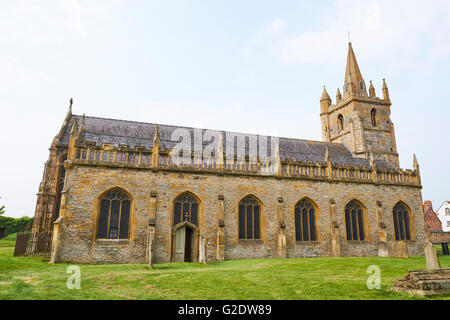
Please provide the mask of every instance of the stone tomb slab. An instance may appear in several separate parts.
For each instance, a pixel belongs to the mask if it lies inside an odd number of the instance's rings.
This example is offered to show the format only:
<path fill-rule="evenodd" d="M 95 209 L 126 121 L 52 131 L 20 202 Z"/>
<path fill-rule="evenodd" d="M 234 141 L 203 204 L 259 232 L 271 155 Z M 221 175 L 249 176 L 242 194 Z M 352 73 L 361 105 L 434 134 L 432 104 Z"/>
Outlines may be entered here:
<path fill-rule="evenodd" d="M 450 267 L 445 269 L 425 270 L 419 270 L 409 271 L 404 278 L 395 280 L 392 290 L 402 292 L 407 292 L 416 295 L 423 296 L 443 294 L 450 295 Z"/>

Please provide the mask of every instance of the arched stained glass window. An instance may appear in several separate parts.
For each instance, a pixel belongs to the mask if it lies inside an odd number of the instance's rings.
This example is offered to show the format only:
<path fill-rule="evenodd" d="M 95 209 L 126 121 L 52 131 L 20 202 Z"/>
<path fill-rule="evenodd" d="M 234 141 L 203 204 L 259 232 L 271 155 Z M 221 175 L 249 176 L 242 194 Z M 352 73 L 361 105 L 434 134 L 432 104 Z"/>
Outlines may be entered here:
<path fill-rule="evenodd" d="M 345 208 L 345 220 L 346 226 L 347 240 L 365 240 L 364 223 L 364 214 L 362 205 L 356 200 L 351 200 L 353 201 L 349 202 Z"/>
<path fill-rule="evenodd" d="M 175 199 L 174 204 L 174 226 L 182 222 L 186 221 L 191 223 L 197 226 L 198 224 L 198 214 L 199 204 L 196 198 L 192 194 L 188 193 L 183 193 Z"/>
<path fill-rule="evenodd" d="M 260 239 L 260 215 L 261 207 L 258 201 L 255 197 L 251 196 L 247 196 L 239 202 L 239 218 L 238 216 L 239 224 L 239 239 Z"/>
<path fill-rule="evenodd" d="M 316 213 L 313 204 L 307 199 L 302 199 L 296 204 L 295 209 L 295 225 L 296 241 L 317 241 L 316 230 L 315 215 Z"/>
<path fill-rule="evenodd" d="M 119 189 L 113 189 L 102 196 L 100 203 L 100 213 L 97 237 L 99 239 L 128 239 L 129 233 L 129 224 L 131 200 L 126 193 Z"/>
<path fill-rule="evenodd" d="M 409 210 L 402 202 L 398 202 L 393 209 L 393 216 L 394 224 L 395 240 L 411 240 L 410 223 L 410 219 Z"/>

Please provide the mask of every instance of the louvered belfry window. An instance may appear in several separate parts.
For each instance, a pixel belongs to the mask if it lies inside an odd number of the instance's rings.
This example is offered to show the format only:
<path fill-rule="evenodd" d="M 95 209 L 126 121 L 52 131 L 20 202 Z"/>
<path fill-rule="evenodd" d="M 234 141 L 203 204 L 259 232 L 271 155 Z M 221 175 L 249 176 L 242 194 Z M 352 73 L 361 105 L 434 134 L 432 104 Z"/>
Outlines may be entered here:
<path fill-rule="evenodd" d="M 373 108 L 370 113 L 371 115 L 371 123 L 373 127 L 376 127 L 376 110 L 377 109 Z"/>
<path fill-rule="evenodd" d="M 103 195 L 100 201 L 100 214 L 98 226 L 98 232 L 97 239 L 128 239 L 129 235 L 129 229 L 130 211 L 131 201 L 127 194 L 119 189 L 114 189 Z"/>
<path fill-rule="evenodd" d="M 411 240 L 410 227 L 410 222 L 409 211 L 407 207 L 403 203 L 399 202 L 394 206 L 393 211 L 394 228 L 395 234 L 395 240 Z"/>
<path fill-rule="evenodd" d="M 255 198 L 251 196 L 247 196 L 239 202 L 239 239 L 260 239 L 260 214 L 261 208 L 259 202 Z"/>
<path fill-rule="evenodd" d="M 339 114 L 338 117 L 338 132 L 342 131 L 344 128 L 344 119 L 342 114 Z"/>
<path fill-rule="evenodd" d="M 174 202 L 174 226 L 182 222 L 186 221 L 194 225 L 198 226 L 198 214 L 199 204 L 197 200 L 194 196 L 189 193 L 184 193 L 176 198 Z"/>
<path fill-rule="evenodd" d="M 355 200 L 350 201 L 345 208 L 345 220 L 346 226 L 347 240 L 365 240 L 364 223 L 364 217 L 363 209 L 360 203 Z"/>
<path fill-rule="evenodd" d="M 316 233 L 315 212 L 314 206 L 312 204 L 308 199 L 302 199 L 296 204 L 295 209 L 295 223 L 296 241 L 316 241 L 317 239 Z"/>

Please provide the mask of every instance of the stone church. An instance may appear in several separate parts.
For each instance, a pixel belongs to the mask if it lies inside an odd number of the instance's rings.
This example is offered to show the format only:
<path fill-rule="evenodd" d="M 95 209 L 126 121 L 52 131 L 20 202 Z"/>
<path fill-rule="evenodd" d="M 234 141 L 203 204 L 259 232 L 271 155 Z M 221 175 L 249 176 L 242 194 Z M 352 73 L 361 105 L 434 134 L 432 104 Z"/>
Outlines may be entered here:
<path fill-rule="evenodd" d="M 236 133 L 77 115 L 72 114 L 72 102 L 59 132 L 53 140 L 37 198 L 33 235 L 52 233 L 51 262 L 102 263 L 155 263 L 258 258 L 279 258 L 333 256 L 397 256 L 399 251 L 412 255 L 423 255 L 426 235 L 422 205 L 420 170 L 414 155 L 413 169 L 400 169 L 393 123 L 390 118 L 391 104 L 388 88 L 383 78 L 382 97 L 378 97 L 371 81 L 368 88 L 359 68 L 351 43 L 349 43 L 343 92 L 337 91 L 334 105 L 324 86 L 320 102 L 322 142 Z"/>

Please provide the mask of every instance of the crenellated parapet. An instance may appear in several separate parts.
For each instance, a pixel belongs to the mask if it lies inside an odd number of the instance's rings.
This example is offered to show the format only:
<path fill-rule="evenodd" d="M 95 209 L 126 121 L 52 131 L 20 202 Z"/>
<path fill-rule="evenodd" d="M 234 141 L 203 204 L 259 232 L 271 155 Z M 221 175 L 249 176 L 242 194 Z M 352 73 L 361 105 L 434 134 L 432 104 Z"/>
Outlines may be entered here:
<path fill-rule="evenodd" d="M 336 182 L 352 182 L 416 186 L 420 187 L 420 174 L 418 170 L 403 169 L 393 167 L 389 168 L 383 167 L 377 168 L 374 161 L 368 166 L 352 164 L 352 165 L 336 162 L 329 156 L 322 161 L 302 161 L 288 158 L 281 160 L 266 158 L 245 159 L 244 161 L 234 161 L 237 159 L 227 159 L 225 154 L 221 157 L 204 158 L 195 156 L 193 152 L 190 157 L 177 157 L 172 155 L 172 150 L 168 150 L 158 153 L 158 164 L 152 163 L 155 153 L 151 150 L 146 150 L 140 147 L 130 149 L 123 144 L 117 148 L 109 144 L 103 144 L 101 148 L 91 145 L 75 147 L 75 158 L 69 165 L 74 166 L 100 166 L 148 170 L 185 171 L 189 171 L 202 173 L 262 176 L 262 177 L 275 176 L 283 178 L 320 180 Z M 279 160 L 281 165 L 276 166 Z"/>

